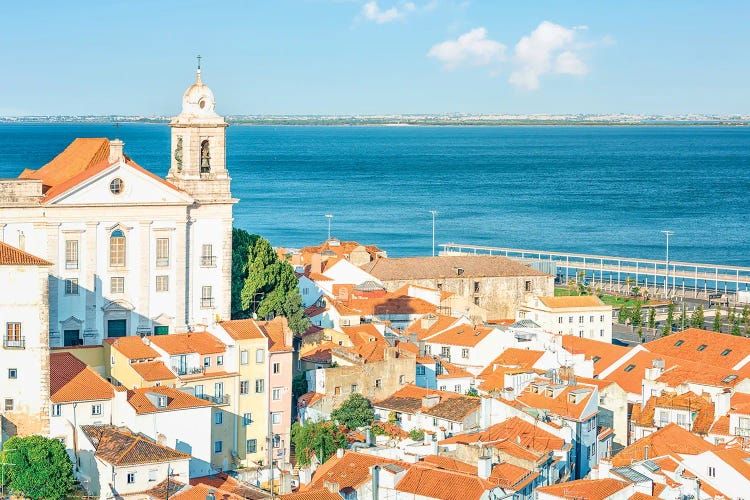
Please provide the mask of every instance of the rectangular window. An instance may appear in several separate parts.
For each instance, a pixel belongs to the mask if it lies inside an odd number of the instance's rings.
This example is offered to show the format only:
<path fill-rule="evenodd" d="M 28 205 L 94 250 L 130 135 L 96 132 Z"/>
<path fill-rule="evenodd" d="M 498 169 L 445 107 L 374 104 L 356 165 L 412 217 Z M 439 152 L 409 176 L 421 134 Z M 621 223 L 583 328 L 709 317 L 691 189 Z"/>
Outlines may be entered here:
<path fill-rule="evenodd" d="M 102 408 L 101 404 L 93 404 L 91 407 L 91 415 L 96 416 L 98 416 L 102 414 Z"/>
<path fill-rule="evenodd" d="M 594 316 L 590 316 L 589 320 L 590 322 L 594 322 L 595 320 Z"/>
<path fill-rule="evenodd" d="M 194 393 L 196 397 L 201 398 L 203 397 L 204 393 L 204 386 L 201 384 L 194 386 Z"/>
<path fill-rule="evenodd" d="M 203 367 L 206 368 L 210 367 L 211 365 L 211 357 L 209 356 L 205 356 L 203 360 Z"/>
<path fill-rule="evenodd" d="M 263 393 L 264 391 L 264 379 L 256 379 L 255 382 L 255 392 L 258 393 Z"/>
<path fill-rule="evenodd" d="M 134 484 L 136 480 L 136 473 L 134 472 L 129 472 L 131 473 L 127 473 L 127 483 L 130 484 Z"/>
<path fill-rule="evenodd" d="M 79 295 L 79 286 L 77 278 L 72 278 L 70 279 L 65 279 L 65 295 Z"/>
<path fill-rule="evenodd" d="M 156 267 L 165 267 L 169 266 L 170 254 L 170 242 L 169 238 L 156 238 Z"/>
<path fill-rule="evenodd" d="M 526 281 L 525 282 L 525 290 L 526 292 L 530 292 L 532 289 L 532 282 L 528 280 Z"/>
<path fill-rule="evenodd" d="M 212 292 L 212 286 L 202 286 L 201 297 L 201 308 L 210 308 L 214 307 L 214 300 Z"/>
<path fill-rule="evenodd" d="M 216 382 L 214 385 L 214 395 L 215 399 L 223 399 L 224 395 L 224 388 L 223 390 L 224 385 L 223 382 Z"/>
<path fill-rule="evenodd" d="M 682 426 L 686 425 L 687 421 L 686 416 L 684 413 L 679 413 L 676 415 L 677 419 L 677 424 Z"/>
<path fill-rule="evenodd" d="M 15 368 L 9 368 L 8 371 L 8 379 L 17 379 L 17 369 Z"/>
<path fill-rule="evenodd" d="M 244 395 L 249 393 L 249 381 L 247 380 L 242 380 L 244 381 L 240 381 L 240 395 Z"/>
<path fill-rule="evenodd" d="M 443 391 L 447 391 L 447 386 L 443 385 L 441 385 L 439 390 Z"/>
<path fill-rule="evenodd" d="M 715 477 L 716 474 L 715 467 L 710 467 L 709 465 L 708 470 L 708 476 L 711 477 Z"/>
<path fill-rule="evenodd" d="M 569 321 L 569 325 L 571 323 L 573 323 L 574 318 L 572 317 L 574 316 L 569 316 L 568 320 L 569 319 L 568 323 Z"/>
<path fill-rule="evenodd" d="M 257 349 L 256 352 L 256 363 L 263 363 L 264 361 L 264 350 L 262 349 Z"/>
<path fill-rule="evenodd" d="M 280 363 L 273 363 L 272 366 L 272 372 L 275 374 L 279 374 L 280 372 Z"/>
<path fill-rule="evenodd" d="M 480 282 L 476 281 L 475 281 L 473 285 L 474 285 L 474 293 L 479 293 L 480 291 Z"/>
<path fill-rule="evenodd" d="M 585 320 L 584 316 L 579 316 L 579 324 L 583 324 L 584 322 L 584 318 Z"/>
<path fill-rule="evenodd" d="M 467 359 L 469 358 L 469 349 L 467 348 L 463 348 L 462 351 L 462 358 Z"/>
<path fill-rule="evenodd" d="M 79 254 L 78 247 L 79 243 L 78 240 L 65 240 L 65 269 L 78 269 L 79 265 Z"/>
<path fill-rule="evenodd" d="M 25 340 L 21 333 L 21 322 L 8 322 L 6 325 L 6 334 L 3 343 L 3 348 L 16 348 L 25 349 Z"/>
<path fill-rule="evenodd" d="M 282 416 L 282 412 L 273 412 L 272 415 L 272 424 L 281 424 Z"/>
<path fill-rule="evenodd" d="M 334 395 L 340 395 L 341 391 L 341 387 L 340 386 L 336 386 L 334 389 Z"/>
<path fill-rule="evenodd" d="M 242 350 L 241 353 L 240 359 L 240 363 L 244 365 L 247 364 L 248 364 L 248 351 L 246 350 Z"/>
<path fill-rule="evenodd" d="M 417 364 L 416 369 L 416 374 L 419 375 L 425 375 L 425 366 L 421 364 Z"/>
<path fill-rule="evenodd" d="M 223 442 L 221 441 L 215 441 L 214 446 L 214 453 L 221 453 L 223 448 Z"/>
<path fill-rule="evenodd" d="M 148 478 L 149 482 L 153 482 L 157 480 L 158 474 L 158 470 L 156 469 L 150 469 L 148 472 Z"/>
<path fill-rule="evenodd" d="M 217 356 L 217 360 L 216 362 L 217 366 L 223 366 L 224 362 L 222 354 Z"/>
<path fill-rule="evenodd" d="M 351 393 L 354 393 L 358 392 L 358 385 L 356 384 L 352 384 L 351 387 Z"/>
<path fill-rule="evenodd" d="M 600 316 L 600 321 L 603 322 L 604 322 L 605 318 L 605 316 L 603 315 Z"/>
<path fill-rule="evenodd" d="M 14 400 L 10 398 L 8 398 L 4 400 L 4 411 L 13 411 L 14 407 Z"/>
<path fill-rule="evenodd" d="M 447 347 L 445 346 L 441 348 L 441 356 L 444 357 L 450 357 L 450 347 Z"/>
<path fill-rule="evenodd" d="M 221 425 L 223 422 L 223 412 L 221 411 L 217 411 L 214 415 L 214 423 L 217 425 Z"/>
<path fill-rule="evenodd" d="M 252 422 L 252 414 L 250 413 L 244 413 L 243 416 L 243 426 L 247 426 L 251 424 Z"/>
<path fill-rule="evenodd" d="M 110 282 L 110 293 L 117 294 L 124 293 L 124 277 L 111 277 Z"/>
<path fill-rule="evenodd" d="M 461 386 L 459 385 L 455 385 L 454 388 L 454 392 L 459 393 L 461 393 Z"/>
<path fill-rule="evenodd" d="M 126 265 L 125 246 L 125 237 L 123 231 L 119 230 L 115 230 L 110 237 L 110 267 L 122 267 Z"/>
<path fill-rule="evenodd" d="M 561 324 L 563 323 L 563 319 L 562 317 L 558 317 L 558 323 Z"/>
<path fill-rule="evenodd" d="M 399 375 L 399 384 L 403 385 L 405 382 L 405 377 L 402 373 L 402 375 Z"/>
<path fill-rule="evenodd" d="M 282 390 L 281 388 L 273 388 L 272 391 L 272 400 L 279 401 L 277 400 L 281 400 L 281 396 Z"/>
<path fill-rule="evenodd" d="M 249 453 L 256 453 L 257 447 L 257 440 L 255 439 L 248 439 L 246 442 L 246 452 Z"/>
<path fill-rule="evenodd" d="M 214 267 L 216 264 L 216 259 L 213 253 L 213 248 L 212 244 L 202 244 L 201 262 L 201 266 L 206 267 Z"/>
<path fill-rule="evenodd" d="M 169 289 L 169 275 L 157 275 L 155 279 L 156 292 L 167 292 Z"/>
<path fill-rule="evenodd" d="M 425 351 L 425 355 L 430 356 L 431 354 L 431 345 L 425 345 L 424 349 Z"/>
<path fill-rule="evenodd" d="M 375 387 L 377 388 L 381 388 L 382 386 L 382 379 L 376 379 L 375 382 Z"/>
<path fill-rule="evenodd" d="M 51 416 L 56 417 L 62 416 L 61 415 L 62 405 L 60 404 L 53 404 L 51 407 Z"/>

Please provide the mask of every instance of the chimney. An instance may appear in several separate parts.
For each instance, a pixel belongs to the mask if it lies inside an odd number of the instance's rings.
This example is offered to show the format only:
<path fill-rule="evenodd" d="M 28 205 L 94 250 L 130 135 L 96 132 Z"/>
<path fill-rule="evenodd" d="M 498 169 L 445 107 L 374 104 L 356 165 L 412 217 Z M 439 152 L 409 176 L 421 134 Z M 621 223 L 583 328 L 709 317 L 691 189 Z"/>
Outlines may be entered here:
<path fill-rule="evenodd" d="M 714 406 L 715 404 L 715 417 L 719 418 L 725 415 L 729 412 L 730 408 L 730 404 L 731 398 L 732 393 L 730 389 L 726 389 L 720 393 L 715 395 Z"/>
<path fill-rule="evenodd" d="M 123 152 L 124 142 L 118 139 L 114 139 L 109 142 L 110 149 L 109 152 L 109 163 L 111 164 L 120 161 L 124 159 Z"/>
<path fill-rule="evenodd" d="M 501 395 L 502 399 L 509 401 L 514 401 L 515 399 L 515 392 L 513 387 L 503 387 Z"/>
<path fill-rule="evenodd" d="M 372 468 L 372 500 L 379 500 L 379 487 L 380 477 L 379 477 L 381 466 L 377 465 Z"/>
<path fill-rule="evenodd" d="M 426 408 L 431 408 L 438 404 L 440 401 L 440 395 L 436 394 L 428 394 L 422 398 L 422 406 Z"/>
<path fill-rule="evenodd" d="M 209 489 L 207 494 L 206 496 L 206 500 L 216 500 L 216 498 L 214 492 L 216 490 L 212 489 Z"/>
<path fill-rule="evenodd" d="M 316 273 L 320 274 L 322 271 L 322 257 L 320 253 L 316 253 L 311 255 L 311 263 L 310 273 Z"/>
<path fill-rule="evenodd" d="M 644 447 L 644 460 L 648 460 L 649 458 L 649 447 L 650 446 L 646 445 Z"/>
<path fill-rule="evenodd" d="M 340 459 L 344 457 L 345 450 L 342 448 L 338 448 L 336 454 L 337 454 L 337 458 Z"/>
<path fill-rule="evenodd" d="M 299 481 L 301 485 L 305 485 L 309 483 L 311 480 L 311 474 L 312 476 L 311 470 L 309 466 L 304 466 L 306 467 L 300 467 L 299 472 Z"/>
<path fill-rule="evenodd" d="M 478 466 L 477 475 L 482 479 L 487 480 L 490 476 L 492 468 L 491 458 L 486 456 L 480 456 L 478 460 Z"/>
<path fill-rule="evenodd" d="M 340 490 L 339 484 L 338 482 L 324 481 L 323 485 L 326 489 L 332 493 L 337 494 L 339 494 Z"/>

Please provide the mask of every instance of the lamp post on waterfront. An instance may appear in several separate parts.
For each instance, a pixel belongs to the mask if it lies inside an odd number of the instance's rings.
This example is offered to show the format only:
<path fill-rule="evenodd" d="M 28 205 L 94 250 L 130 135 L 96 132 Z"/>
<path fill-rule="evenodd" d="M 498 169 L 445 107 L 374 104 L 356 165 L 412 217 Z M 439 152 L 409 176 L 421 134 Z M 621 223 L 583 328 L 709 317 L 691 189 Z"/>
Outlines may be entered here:
<path fill-rule="evenodd" d="M 666 237 L 666 249 L 665 272 L 665 298 L 668 298 L 669 274 L 669 237 L 675 233 L 668 230 L 663 230 L 659 232 L 662 232 Z"/>
<path fill-rule="evenodd" d="M 429 211 L 432 215 L 432 256 L 435 256 L 435 217 L 438 212 L 435 210 L 431 210 Z"/>
<path fill-rule="evenodd" d="M 325 214 L 325 216 L 328 220 L 328 240 L 332 239 L 331 238 L 331 221 L 333 217 L 333 215 L 331 214 Z"/>

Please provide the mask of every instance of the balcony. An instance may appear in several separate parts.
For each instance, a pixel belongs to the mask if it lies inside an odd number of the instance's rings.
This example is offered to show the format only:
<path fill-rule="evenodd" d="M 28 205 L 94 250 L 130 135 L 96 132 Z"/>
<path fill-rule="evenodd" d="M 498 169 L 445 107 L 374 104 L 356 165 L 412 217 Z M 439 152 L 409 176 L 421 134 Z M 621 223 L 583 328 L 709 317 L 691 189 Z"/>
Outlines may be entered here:
<path fill-rule="evenodd" d="M 202 367 L 194 367 L 190 368 L 186 367 L 180 367 L 173 364 L 172 369 L 178 376 L 201 375 L 205 373 L 205 369 Z"/>
<path fill-rule="evenodd" d="M 734 431 L 734 435 L 742 437 L 750 437 L 750 428 L 739 427 L 735 427 Z"/>
<path fill-rule="evenodd" d="M 213 308 L 215 299 L 213 298 L 201 298 L 201 308 Z"/>
<path fill-rule="evenodd" d="M 3 339 L 3 347 L 6 349 L 25 349 L 25 337 L 21 336 L 17 336 L 12 338 L 5 336 Z"/>
<path fill-rule="evenodd" d="M 210 255 L 203 255 L 205 256 L 201 256 L 201 266 L 204 267 L 216 267 L 216 256 Z"/>
<path fill-rule="evenodd" d="M 195 397 L 214 403 L 218 405 L 228 405 L 230 400 L 229 394 L 226 394 L 218 396 L 206 394 L 200 394 Z"/>

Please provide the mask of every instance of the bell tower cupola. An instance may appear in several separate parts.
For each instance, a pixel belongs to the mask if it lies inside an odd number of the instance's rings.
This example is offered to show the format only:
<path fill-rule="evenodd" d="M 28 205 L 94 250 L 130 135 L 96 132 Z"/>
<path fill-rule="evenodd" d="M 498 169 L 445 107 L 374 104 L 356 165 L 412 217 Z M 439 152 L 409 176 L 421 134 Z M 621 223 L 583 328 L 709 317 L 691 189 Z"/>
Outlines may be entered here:
<path fill-rule="evenodd" d="M 226 166 L 226 129 L 228 125 L 224 119 L 216 113 L 214 95 L 210 88 L 203 83 L 202 79 L 199 56 L 195 82 L 183 94 L 181 113 L 171 120 L 171 165 L 166 179 L 188 193 L 201 203 L 224 202 L 231 199 L 230 180 Z"/>

